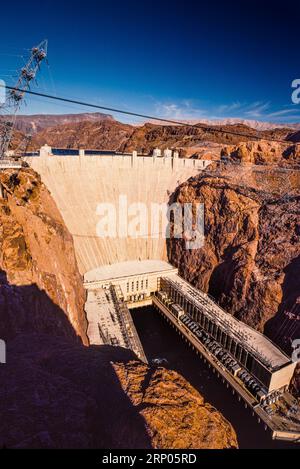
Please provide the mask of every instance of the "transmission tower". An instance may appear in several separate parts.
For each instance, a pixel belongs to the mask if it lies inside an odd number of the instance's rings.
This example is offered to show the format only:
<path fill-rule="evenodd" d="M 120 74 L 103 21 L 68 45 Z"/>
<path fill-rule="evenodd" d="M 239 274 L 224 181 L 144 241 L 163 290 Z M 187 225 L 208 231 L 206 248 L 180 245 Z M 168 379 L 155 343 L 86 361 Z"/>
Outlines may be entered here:
<path fill-rule="evenodd" d="M 21 70 L 16 84 L 13 90 L 7 91 L 5 103 L 0 106 L 0 159 L 3 159 L 7 157 L 7 153 L 13 135 L 13 131 L 15 126 L 16 118 L 18 112 L 24 99 L 25 92 L 30 89 L 31 84 L 36 77 L 36 75 L 40 68 L 42 61 L 46 58 L 48 41 L 44 40 L 37 46 L 32 48 L 30 56 L 26 65 Z"/>

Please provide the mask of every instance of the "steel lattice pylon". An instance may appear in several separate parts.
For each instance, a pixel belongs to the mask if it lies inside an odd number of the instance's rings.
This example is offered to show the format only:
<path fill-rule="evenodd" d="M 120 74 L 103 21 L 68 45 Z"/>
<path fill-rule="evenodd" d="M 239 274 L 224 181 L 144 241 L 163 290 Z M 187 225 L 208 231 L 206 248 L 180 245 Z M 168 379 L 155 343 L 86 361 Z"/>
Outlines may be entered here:
<path fill-rule="evenodd" d="M 0 159 L 7 158 L 7 153 L 13 133 L 17 114 L 21 106 L 26 90 L 30 89 L 30 85 L 35 78 L 41 63 L 47 57 L 47 49 L 48 41 L 44 40 L 37 46 L 32 48 L 28 62 L 21 70 L 16 84 L 13 90 L 7 91 L 5 103 L 0 106 Z"/>

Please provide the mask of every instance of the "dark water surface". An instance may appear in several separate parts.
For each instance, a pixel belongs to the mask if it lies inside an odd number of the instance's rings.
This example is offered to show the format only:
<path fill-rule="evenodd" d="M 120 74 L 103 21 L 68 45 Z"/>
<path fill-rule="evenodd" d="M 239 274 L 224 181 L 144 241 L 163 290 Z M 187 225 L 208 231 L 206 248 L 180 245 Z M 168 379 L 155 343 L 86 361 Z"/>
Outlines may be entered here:
<path fill-rule="evenodd" d="M 253 416 L 250 408 L 245 409 L 243 402 L 238 401 L 237 395 L 233 396 L 231 390 L 227 388 L 217 376 L 208 367 L 176 332 L 153 307 L 147 307 L 130 310 L 146 355 L 149 362 L 155 358 L 165 358 L 168 362 L 168 367 L 177 371 L 183 376 L 199 391 L 206 401 L 215 406 L 232 425 L 236 431 L 240 448 L 289 448 L 299 449 L 300 445 L 271 440 L 270 432 L 264 430 L 264 426 L 262 423 L 258 424 L 257 419 Z"/>

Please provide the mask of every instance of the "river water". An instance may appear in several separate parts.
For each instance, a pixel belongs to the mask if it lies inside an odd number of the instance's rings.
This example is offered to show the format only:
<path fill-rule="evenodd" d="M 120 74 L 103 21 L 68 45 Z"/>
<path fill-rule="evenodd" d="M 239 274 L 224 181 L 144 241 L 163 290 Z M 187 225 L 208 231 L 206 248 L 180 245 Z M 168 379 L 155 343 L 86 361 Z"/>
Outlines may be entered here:
<path fill-rule="evenodd" d="M 243 403 L 238 401 L 237 395 L 233 396 L 231 390 L 227 388 L 217 376 L 208 367 L 176 332 L 153 307 L 145 307 L 131 310 L 132 316 L 146 355 L 149 362 L 153 359 L 158 358 L 163 358 L 167 360 L 168 364 L 162 365 L 177 371 L 184 377 L 199 391 L 206 401 L 215 406 L 233 426 L 236 431 L 240 448 L 300 448 L 299 445 L 272 440 L 269 431 L 265 431 L 263 424 L 258 424 L 257 419 L 253 417 L 250 409 L 245 409 Z"/>

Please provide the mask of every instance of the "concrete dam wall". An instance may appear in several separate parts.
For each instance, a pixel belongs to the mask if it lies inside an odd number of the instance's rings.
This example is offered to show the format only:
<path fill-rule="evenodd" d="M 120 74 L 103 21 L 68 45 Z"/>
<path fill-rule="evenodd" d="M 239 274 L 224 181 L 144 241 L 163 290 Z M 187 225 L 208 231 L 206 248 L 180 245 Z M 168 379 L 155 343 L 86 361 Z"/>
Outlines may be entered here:
<path fill-rule="evenodd" d="M 152 203 L 167 203 L 171 194 L 179 184 L 203 170 L 211 162 L 202 160 L 124 156 L 122 155 L 114 156 L 73 155 L 66 156 L 30 157 L 26 159 L 30 166 L 40 174 L 43 181 L 50 191 L 74 240 L 75 250 L 80 271 L 83 274 L 101 265 L 110 264 L 131 260 L 166 259 L 166 240 L 161 235 L 153 239 L 147 235 L 140 237 L 100 237 L 97 233 L 97 225 L 100 218 L 97 212 L 98 204 L 108 203 L 118 207 L 120 194 L 127 196 L 128 205 L 139 202 L 145 203 L 150 214 Z"/>

